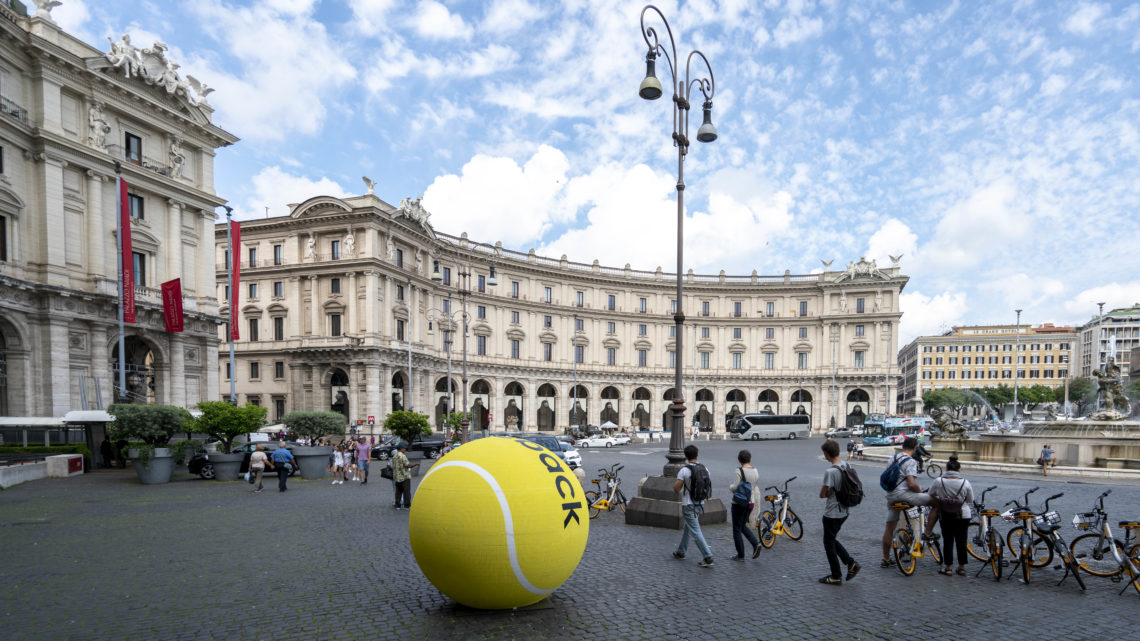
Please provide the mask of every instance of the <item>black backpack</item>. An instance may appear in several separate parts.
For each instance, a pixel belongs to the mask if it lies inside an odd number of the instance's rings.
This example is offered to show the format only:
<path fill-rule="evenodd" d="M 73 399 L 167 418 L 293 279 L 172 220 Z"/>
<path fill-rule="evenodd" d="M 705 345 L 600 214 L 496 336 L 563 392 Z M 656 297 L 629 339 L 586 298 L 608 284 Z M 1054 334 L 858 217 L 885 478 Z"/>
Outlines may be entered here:
<path fill-rule="evenodd" d="M 939 499 L 939 513 L 960 518 L 965 497 L 965 480 L 963 480 L 957 492 L 951 495 Z M 944 479 L 939 479 L 942 485 L 943 491 L 949 493 Z"/>
<path fill-rule="evenodd" d="M 835 496 L 840 505 L 850 508 L 859 505 L 864 495 L 862 484 L 855 470 L 850 466 L 833 466 L 840 471 L 840 487 L 835 490 Z"/>
<path fill-rule="evenodd" d="M 712 490 L 712 485 L 711 478 L 705 466 L 699 463 L 690 463 L 686 465 L 692 473 L 686 488 L 689 493 L 690 499 L 694 504 L 701 502 L 710 498 Z"/>

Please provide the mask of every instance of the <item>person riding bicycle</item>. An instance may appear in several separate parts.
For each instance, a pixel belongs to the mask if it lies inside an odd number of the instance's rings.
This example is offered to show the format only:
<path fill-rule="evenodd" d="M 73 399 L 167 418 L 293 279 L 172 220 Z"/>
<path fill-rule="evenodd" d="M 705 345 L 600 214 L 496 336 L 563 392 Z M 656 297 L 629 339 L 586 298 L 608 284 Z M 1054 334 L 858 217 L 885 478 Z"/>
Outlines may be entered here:
<path fill-rule="evenodd" d="M 917 463 L 917 473 L 921 474 L 923 471 L 924 459 L 932 456 L 928 450 L 927 451 L 920 440 L 919 441 L 912 456 Z"/>

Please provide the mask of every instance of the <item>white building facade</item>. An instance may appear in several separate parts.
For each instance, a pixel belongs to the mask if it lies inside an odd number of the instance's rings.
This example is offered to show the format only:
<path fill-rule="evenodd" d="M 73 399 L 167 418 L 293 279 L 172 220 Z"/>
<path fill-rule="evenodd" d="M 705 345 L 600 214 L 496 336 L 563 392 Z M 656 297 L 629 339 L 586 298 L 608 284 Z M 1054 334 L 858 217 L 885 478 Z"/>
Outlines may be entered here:
<path fill-rule="evenodd" d="M 215 149 L 234 143 L 237 138 L 211 124 L 211 110 L 202 98 L 209 90 L 176 74 L 161 42 L 139 50 L 123 40 L 104 53 L 63 32 L 50 18 L 50 7 L 31 17 L 0 3 L 0 324 L 0 415 L 61 416 L 71 409 L 105 407 L 117 397 L 133 401 L 191 406 L 201 400 L 218 398 L 216 331 L 218 321 L 213 264 L 214 208 L 225 202 L 214 193 L 213 164 Z M 130 187 L 137 323 L 126 326 L 127 389 L 117 390 L 118 285 L 115 174 L 116 161 Z M 164 331 L 160 282 L 181 277 L 185 332 L 171 335 Z"/>
<path fill-rule="evenodd" d="M 435 231 L 417 199 L 394 207 L 373 195 L 348 198 L 316 197 L 293 207 L 289 216 L 243 221 L 238 300 L 241 338 L 235 344 L 237 401 L 268 405 L 272 419 L 294 410 L 339 410 L 353 422 L 373 417 L 378 424 L 393 409 L 416 409 L 438 426 L 448 409 L 448 341 L 451 345 L 453 408 L 460 411 L 465 388 L 474 429 L 563 431 L 573 424 L 611 422 L 624 428 L 661 429 L 673 395 L 675 343 L 675 275 L 542 257 Z M 907 282 L 897 264 L 884 268 L 860 259 L 843 270 L 807 275 L 685 275 L 683 356 L 686 421 L 699 420 L 700 430 L 722 434 L 731 415 L 750 412 L 807 413 L 816 432 L 832 424 L 859 423 L 867 412 L 892 411 L 900 293 Z M 218 296 L 227 316 L 226 228 L 215 229 Z M 218 346 L 220 394 L 229 395 L 228 349 L 223 328 Z M 462 375 L 463 309 L 468 317 L 466 381 Z"/>
<path fill-rule="evenodd" d="M 1140 348 L 1140 303 L 1127 307 L 1114 309 L 1099 316 L 1094 317 L 1079 328 L 1079 351 L 1077 359 L 1079 370 L 1077 374 L 1082 377 L 1092 377 L 1092 372 L 1102 369 L 1110 354 L 1114 354 L 1116 363 L 1120 368 L 1125 377 L 1136 367 L 1131 361 L 1133 349 Z"/>

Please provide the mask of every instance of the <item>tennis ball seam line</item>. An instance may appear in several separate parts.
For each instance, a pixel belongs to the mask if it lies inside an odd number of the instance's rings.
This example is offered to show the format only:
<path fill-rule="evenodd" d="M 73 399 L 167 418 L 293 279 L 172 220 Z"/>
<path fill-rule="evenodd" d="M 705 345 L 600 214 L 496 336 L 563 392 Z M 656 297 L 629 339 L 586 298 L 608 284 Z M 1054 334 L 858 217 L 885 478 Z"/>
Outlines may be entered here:
<path fill-rule="evenodd" d="M 524 574 L 519 563 L 515 543 L 513 524 L 510 508 L 502 489 L 495 478 L 482 467 L 467 461 L 448 461 L 435 464 L 424 477 L 424 481 L 433 473 L 440 469 L 448 467 L 459 467 L 470 470 L 478 475 L 488 484 L 499 503 L 504 520 L 508 558 L 516 579 L 523 588 L 536 595 L 546 595 L 552 593 L 555 589 L 545 590 L 534 586 Z"/>

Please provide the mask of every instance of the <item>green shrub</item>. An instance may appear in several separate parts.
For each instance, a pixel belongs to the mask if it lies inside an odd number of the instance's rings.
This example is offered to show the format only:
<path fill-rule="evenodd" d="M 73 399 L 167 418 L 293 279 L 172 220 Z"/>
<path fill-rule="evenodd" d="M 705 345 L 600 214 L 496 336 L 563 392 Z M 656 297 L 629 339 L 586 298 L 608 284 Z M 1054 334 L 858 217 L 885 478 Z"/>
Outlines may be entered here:
<path fill-rule="evenodd" d="M 17 446 L 0 446 L 0 453 L 11 454 L 43 454 L 48 456 L 60 454 L 80 454 L 84 456 L 86 466 L 90 467 L 92 464 L 92 453 L 86 445 L 81 443 L 72 443 L 72 444 L 45 446 L 31 446 L 27 447 Z"/>
<path fill-rule="evenodd" d="M 384 423 L 385 429 L 402 440 L 410 442 L 417 436 L 426 436 L 432 434 L 432 430 L 427 415 L 405 410 L 398 410 L 390 413 L 386 418 Z"/>
<path fill-rule="evenodd" d="M 315 440 L 327 435 L 344 434 L 347 429 L 347 422 L 344 416 L 338 412 L 326 411 L 311 411 L 307 412 L 295 411 L 287 414 L 281 418 L 281 422 L 285 424 L 288 432 L 297 435 Z"/>
<path fill-rule="evenodd" d="M 267 408 L 253 405 L 238 407 L 223 401 L 207 401 L 197 404 L 202 415 L 193 420 L 192 428 L 194 432 L 203 433 L 219 440 L 219 451 L 225 455 L 231 452 L 234 439 L 240 435 L 256 432 L 264 423 L 267 413 Z"/>
<path fill-rule="evenodd" d="M 139 440 L 152 447 L 164 447 L 175 434 L 186 431 L 185 426 L 188 421 L 192 420 L 188 412 L 183 408 L 172 406 L 133 404 L 112 404 L 107 412 L 115 418 L 107 427 L 108 434 L 113 442 L 121 439 L 132 440 Z"/>

